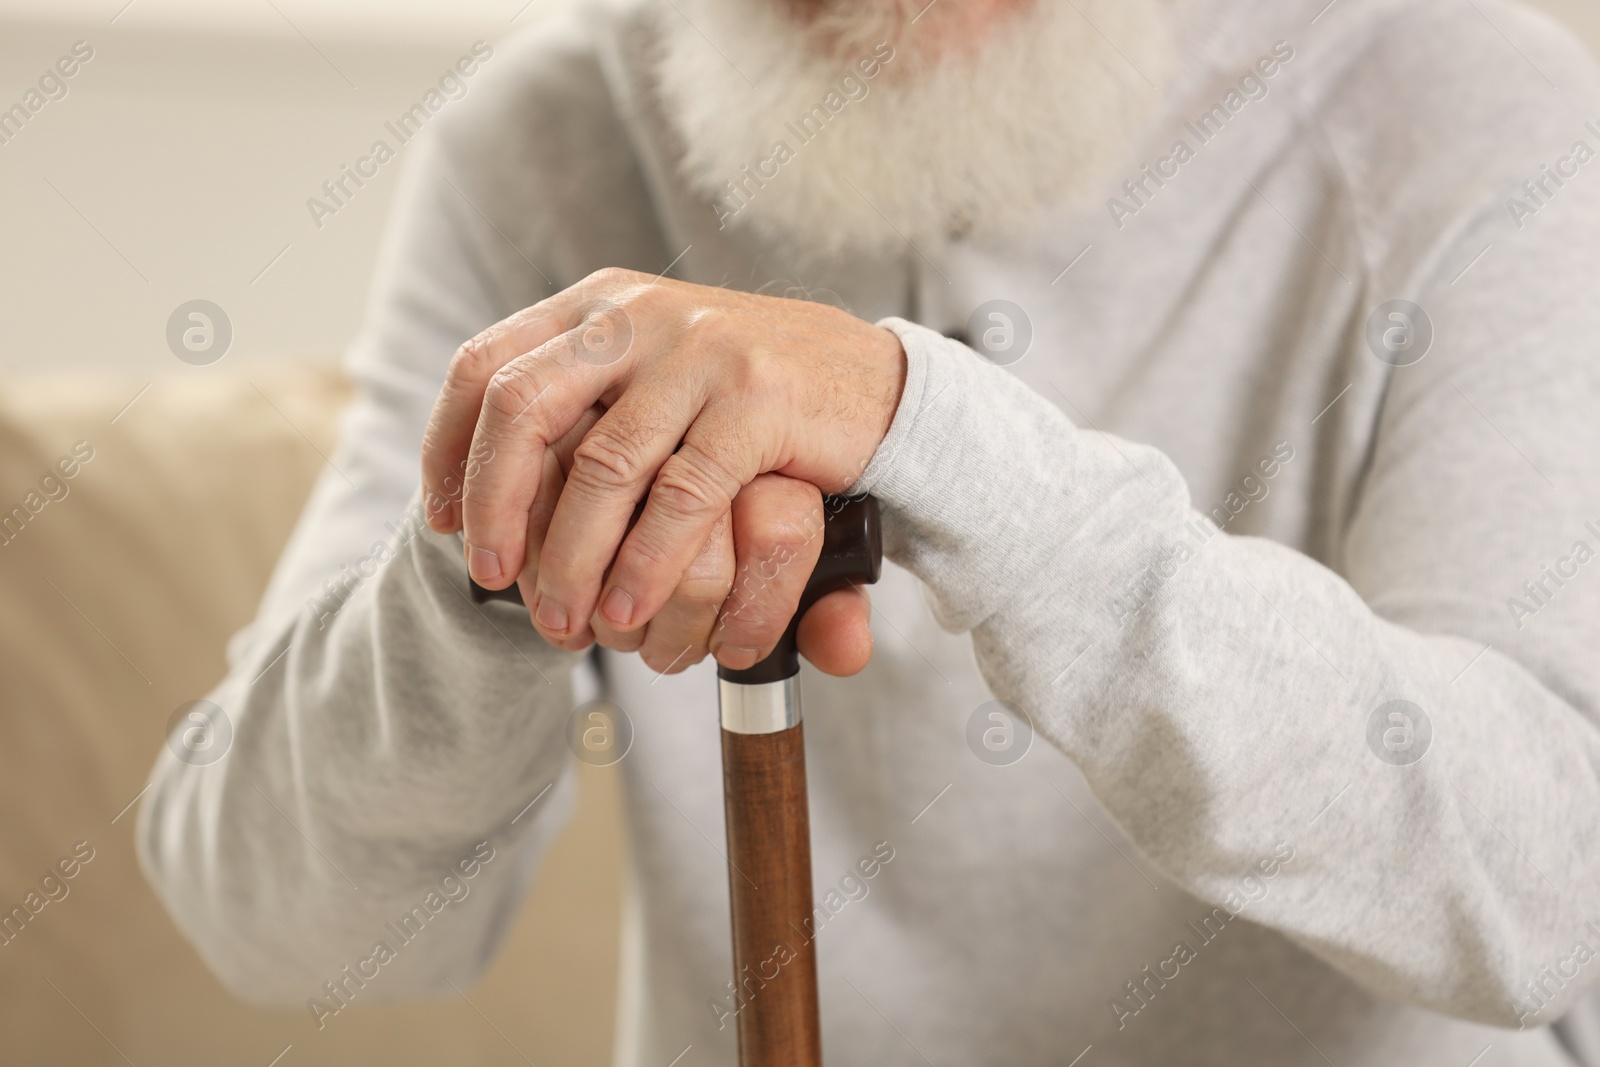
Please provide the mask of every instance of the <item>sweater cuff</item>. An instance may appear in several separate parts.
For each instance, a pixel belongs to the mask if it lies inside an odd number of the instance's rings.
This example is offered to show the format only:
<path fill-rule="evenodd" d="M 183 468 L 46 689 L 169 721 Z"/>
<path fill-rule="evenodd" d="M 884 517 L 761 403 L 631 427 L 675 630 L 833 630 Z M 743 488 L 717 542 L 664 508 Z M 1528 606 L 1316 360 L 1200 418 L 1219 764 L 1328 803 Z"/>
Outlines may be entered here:
<path fill-rule="evenodd" d="M 1009 372 L 987 362 L 969 347 L 920 325 L 893 316 L 877 323 L 898 335 L 907 355 L 907 373 L 901 401 L 888 433 L 850 494 L 873 493 L 882 504 L 885 555 L 928 585 L 934 612 L 941 626 L 955 633 L 973 629 L 1004 603 L 1066 545 L 1082 519 L 1072 489 L 1085 456 L 1076 428 L 1061 412 Z"/>

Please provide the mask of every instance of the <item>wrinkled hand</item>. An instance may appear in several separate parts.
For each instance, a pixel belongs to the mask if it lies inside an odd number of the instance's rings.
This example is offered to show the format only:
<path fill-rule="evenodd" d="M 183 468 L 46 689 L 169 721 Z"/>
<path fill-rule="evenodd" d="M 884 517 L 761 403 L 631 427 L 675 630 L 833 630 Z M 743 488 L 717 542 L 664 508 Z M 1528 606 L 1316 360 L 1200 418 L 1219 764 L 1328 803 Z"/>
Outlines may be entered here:
<path fill-rule="evenodd" d="M 771 651 L 792 616 L 821 547 L 821 491 L 839 492 L 856 481 L 887 432 L 904 384 L 905 356 L 895 335 L 826 305 L 749 294 L 608 269 L 492 327 L 462 347 L 453 359 L 425 436 L 422 472 L 431 526 L 443 532 L 465 531 L 467 567 L 479 584 L 498 590 L 517 580 L 537 629 L 558 647 L 636 649 L 657 670 L 679 670 L 710 652 L 729 668 L 749 667 Z M 827 597 L 809 611 L 799 630 L 802 653 L 833 674 L 858 671 L 870 653 L 866 597 L 848 591 Z"/>

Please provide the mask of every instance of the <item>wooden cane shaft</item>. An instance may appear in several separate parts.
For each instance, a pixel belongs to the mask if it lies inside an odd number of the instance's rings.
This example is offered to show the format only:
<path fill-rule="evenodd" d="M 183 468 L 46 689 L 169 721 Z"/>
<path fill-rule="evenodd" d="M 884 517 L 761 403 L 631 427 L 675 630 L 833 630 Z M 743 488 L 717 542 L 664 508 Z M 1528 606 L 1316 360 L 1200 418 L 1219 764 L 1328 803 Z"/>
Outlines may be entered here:
<path fill-rule="evenodd" d="M 722 741 L 739 1050 L 741 1067 L 821 1067 L 820 1026 L 815 959 L 812 936 L 812 888 L 803 724 L 776 733 L 744 734 L 723 730 Z"/>

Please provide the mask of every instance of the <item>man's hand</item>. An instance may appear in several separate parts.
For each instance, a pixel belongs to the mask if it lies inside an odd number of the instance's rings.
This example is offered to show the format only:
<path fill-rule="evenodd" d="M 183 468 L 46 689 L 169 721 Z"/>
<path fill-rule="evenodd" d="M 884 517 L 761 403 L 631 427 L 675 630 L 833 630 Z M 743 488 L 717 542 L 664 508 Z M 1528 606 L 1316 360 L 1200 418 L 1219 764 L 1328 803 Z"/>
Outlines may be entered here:
<path fill-rule="evenodd" d="M 680 639 L 692 653 L 696 634 L 727 667 L 746 668 L 770 651 L 793 612 L 821 545 L 820 489 L 837 493 L 856 481 L 887 432 L 904 382 L 905 358 L 897 337 L 835 308 L 607 270 L 498 324 L 463 346 L 453 359 L 424 441 L 423 474 L 431 524 L 440 531 L 465 530 L 469 571 L 486 588 L 520 581 L 536 627 L 556 645 L 576 649 L 596 637 L 609 647 L 638 647 L 658 670 Z M 859 669 L 870 646 L 864 596 L 837 593 L 812 609 L 801 627 L 802 651 L 821 668 Z M 733 591 L 717 613 L 704 602 L 730 583 Z"/>

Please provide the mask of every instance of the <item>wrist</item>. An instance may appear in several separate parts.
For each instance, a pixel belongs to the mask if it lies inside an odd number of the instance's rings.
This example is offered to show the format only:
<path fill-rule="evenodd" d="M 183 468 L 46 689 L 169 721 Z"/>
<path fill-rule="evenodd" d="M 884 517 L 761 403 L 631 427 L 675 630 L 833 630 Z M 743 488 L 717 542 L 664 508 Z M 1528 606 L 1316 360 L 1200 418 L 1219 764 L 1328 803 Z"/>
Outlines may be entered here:
<path fill-rule="evenodd" d="M 860 475 L 866 464 L 888 436 L 904 396 L 908 369 L 908 358 L 903 344 L 898 334 L 880 325 L 871 326 L 875 339 L 875 364 L 879 369 L 879 379 L 884 383 L 878 392 L 878 403 L 874 405 L 876 420 L 872 427 L 870 451 L 863 460 L 862 470 L 850 472 L 852 480 Z"/>

